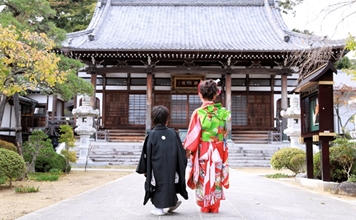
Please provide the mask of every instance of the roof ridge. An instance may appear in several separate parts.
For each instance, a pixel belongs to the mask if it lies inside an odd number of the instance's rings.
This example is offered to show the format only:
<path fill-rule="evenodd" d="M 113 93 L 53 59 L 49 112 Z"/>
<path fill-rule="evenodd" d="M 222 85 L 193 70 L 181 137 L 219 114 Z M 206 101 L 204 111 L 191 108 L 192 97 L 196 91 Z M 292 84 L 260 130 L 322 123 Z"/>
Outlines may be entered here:
<path fill-rule="evenodd" d="M 262 6 L 265 4 L 265 0 L 221 0 L 217 2 L 216 0 L 112 0 L 110 5 L 117 6 Z M 274 6 L 274 0 L 267 0 L 268 3 L 272 6 Z"/>
<path fill-rule="evenodd" d="M 264 6 L 264 4 L 247 4 L 249 3 L 243 4 L 238 4 L 234 3 L 228 4 L 210 3 L 212 4 L 200 3 L 193 4 L 175 3 L 166 3 L 162 4 L 152 3 L 113 3 L 110 5 L 115 6 L 192 6 L 190 7 L 199 6 L 209 6 L 213 7 L 222 6 L 260 6 Z"/>

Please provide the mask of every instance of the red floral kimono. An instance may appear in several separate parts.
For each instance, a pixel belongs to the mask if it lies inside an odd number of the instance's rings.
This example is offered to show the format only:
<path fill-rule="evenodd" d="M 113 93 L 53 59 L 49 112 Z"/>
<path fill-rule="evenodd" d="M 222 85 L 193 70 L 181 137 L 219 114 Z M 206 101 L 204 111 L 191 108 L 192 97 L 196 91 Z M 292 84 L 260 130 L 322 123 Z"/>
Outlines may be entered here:
<path fill-rule="evenodd" d="M 223 188 L 229 188 L 228 155 L 228 148 L 225 140 L 228 132 L 227 125 L 231 120 L 230 111 L 226 110 L 220 103 L 215 104 L 212 102 L 205 103 L 193 112 L 190 122 L 186 138 L 184 143 L 184 147 L 192 152 L 192 168 L 189 176 L 187 185 L 192 189 L 195 189 L 197 203 L 200 207 L 212 210 L 218 210 L 220 205 L 220 201 L 225 199 Z"/>

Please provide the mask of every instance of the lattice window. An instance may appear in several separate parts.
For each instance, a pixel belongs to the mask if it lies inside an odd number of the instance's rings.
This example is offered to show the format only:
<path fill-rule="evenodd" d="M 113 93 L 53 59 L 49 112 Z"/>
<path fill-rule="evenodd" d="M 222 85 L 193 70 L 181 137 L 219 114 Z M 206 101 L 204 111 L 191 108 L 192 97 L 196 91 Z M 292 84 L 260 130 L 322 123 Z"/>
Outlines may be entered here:
<path fill-rule="evenodd" d="M 187 124 L 187 95 L 172 95 L 171 106 L 171 125 L 183 125 Z"/>
<path fill-rule="evenodd" d="M 190 117 L 195 109 L 200 107 L 202 104 L 201 100 L 198 95 L 189 95 L 189 117 Z"/>
<path fill-rule="evenodd" d="M 170 112 L 171 100 L 171 95 L 169 94 L 162 94 L 156 93 L 154 96 L 154 106 L 162 105 L 163 106 L 167 107 L 169 110 Z"/>
<path fill-rule="evenodd" d="M 232 98 L 232 104 L 231 102 L 232 110 L 231 114 L 232 116 L 232 125 L 239 126 L 247 126 L 247 116 L 248 118 L 247 109 L 247 99 L 246 95 L 233 95 Z"/>
<path fill-rule="evenodd" d="M 146 94 L 130 94 L 129 97 L 129 124 L 132 125 L 144 125 L 146 122 L 146 111 L 147 107 L 146 102 Z"/>

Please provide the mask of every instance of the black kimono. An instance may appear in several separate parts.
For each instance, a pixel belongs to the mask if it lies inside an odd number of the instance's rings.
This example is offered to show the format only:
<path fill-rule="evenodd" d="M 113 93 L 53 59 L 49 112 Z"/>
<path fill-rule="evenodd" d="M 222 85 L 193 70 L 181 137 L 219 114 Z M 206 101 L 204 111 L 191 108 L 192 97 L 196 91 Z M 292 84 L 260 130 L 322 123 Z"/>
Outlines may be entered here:
<path fill-rule="evenodd" d="M 142 151 L 140 160 L 136 170 L 137 173 L 142 174 L 146 174 L 145 189 L 145 195 L 143 204 L 145 205 L 150 198 L 151 201 L 156 208 L 168 208 L 176 205 L 178 199 L 176 194 L 180 194 L 184 199 L 188 200 L 188 194 L 186 190 L 185 173 L 187 162 L 186 155 L 179 136 L 174 130 L 162 125 L 156 125 L 152 131 L 148 135 L 145 140 Z M 153 173 L 155 181 L 155 187 L 151 183 Z M 177 173 L 179 177 L 178 183 L 175 183 L 175 177 Z"/>

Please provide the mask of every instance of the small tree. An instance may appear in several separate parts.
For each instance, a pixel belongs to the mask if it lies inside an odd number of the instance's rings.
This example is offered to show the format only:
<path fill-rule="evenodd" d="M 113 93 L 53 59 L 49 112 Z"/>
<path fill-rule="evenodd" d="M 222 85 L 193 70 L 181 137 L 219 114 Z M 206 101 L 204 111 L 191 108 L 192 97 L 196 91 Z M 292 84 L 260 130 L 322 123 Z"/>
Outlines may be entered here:
<path fill-rule="evenodd" d="M 73 148 L 75 145 L 75 139 L 72 126 L 67 125 L 61 125 L 60 128 L 60 135 L 59 142 L 64 143 L 65 145 L 65 147 L 62 151 L 61 149 L 61 153 L 64 157 L 66 161 L 66 167 L 65 172 L 69 172 L 70 162 L 75 163 L 77 159 L 76 156 L 76 151 L 71 151 L 70 148 Z"/>
<path fill-rule="evenodd" d="M 351 178 L 350 177 L 353 166 L 356 161 L 356 151 L 355 144 L 351 142 L 344 138 L 339 138 L 335 140 L 332 142 L 336 145 L 335 146 L 337 149 L 333 155 L 331 155 L 331 159 L 337 161 L 342 167 L 344 171 L 347 175 L 347 179 Z"/>
<path fill-rule="evenodd" d="M 27 172 L 35 172 L 35 165 L 37 157 L 40 153 L 42 148 L 53 148 L 51 140 L 48 137 L 42 130 L 36 130 L 31 133 L 33 134 L 29 136 L 29 141 L 25 142 L 24 145 L 24 156 L 25 160 L 28 164 L 27 165 Z"/>

